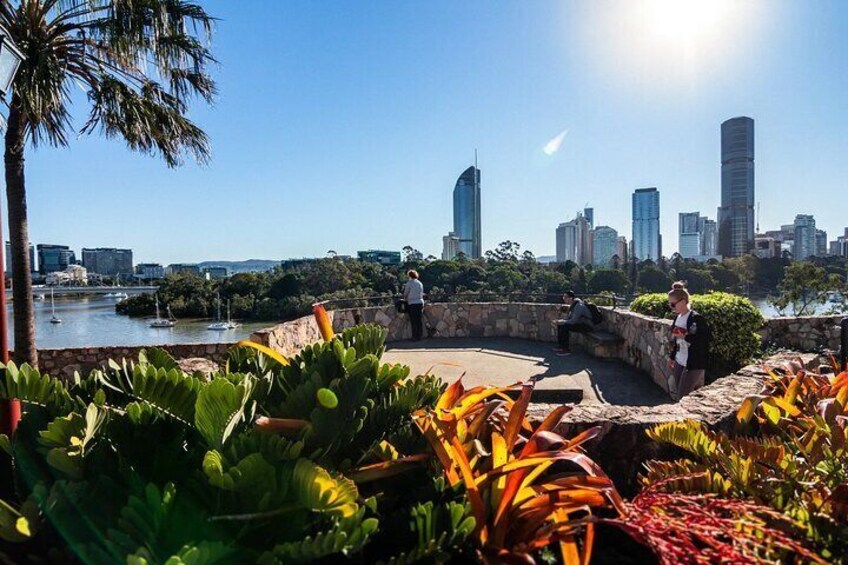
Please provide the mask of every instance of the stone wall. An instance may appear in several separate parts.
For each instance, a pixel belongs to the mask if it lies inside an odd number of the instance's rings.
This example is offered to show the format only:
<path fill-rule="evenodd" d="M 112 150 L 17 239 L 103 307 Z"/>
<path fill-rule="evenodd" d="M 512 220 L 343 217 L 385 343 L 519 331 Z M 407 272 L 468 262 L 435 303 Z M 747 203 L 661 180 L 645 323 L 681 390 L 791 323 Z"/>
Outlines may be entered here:
<path fill-rule="evenodd" d="M 39 368 L 48 373 L 59 375 L 72 376 L 75 371 L 83 373 L 102 366 L 110 359 L 119 360 L 123 358 L 136 359 L 139 351 L 143 349 L 160 348 L 164 349 L 177 359 L 196 358 L 201 357 L 219 363 L 225 360 L 227 351 L 233 344 L 229 343 L 201 344 L 195 344 L 97 347 L 66 349 L 39 349 Z"/>
<path fill-rule="evenodd" d="M 253 333 L 250 338 L 253 341 L 269 347 L 288 357 L 292 356 L 298 352 L 306 345 L 321 341 L 321 336 L 313 316 L 309 315 L 265 329 Z M 332 323 L 340 311 L 328 311 L 328 316 Z"/>
<path fill-rule="evenodd" d="M 836 352 L 840 347 L 840 322 L 844 316 L 813 316 L 809 317 L 780 317 L 768 319 L 760 332 L 764 345 L 772 345 L 797 351 L 805 351 L 809 352 L 827 349 Z"/>

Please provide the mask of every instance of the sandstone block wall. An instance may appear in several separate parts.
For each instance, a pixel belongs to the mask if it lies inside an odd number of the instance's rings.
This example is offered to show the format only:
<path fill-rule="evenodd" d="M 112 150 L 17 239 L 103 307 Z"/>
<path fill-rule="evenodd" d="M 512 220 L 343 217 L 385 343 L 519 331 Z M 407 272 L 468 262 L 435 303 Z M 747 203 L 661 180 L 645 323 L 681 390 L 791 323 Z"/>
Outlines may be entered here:
<path fill-rule="evenodd" d="M 253 341 L 269 347 L 289 357 L 300 351 L 304 346 L 322 340 L 321 336 L 314 318 L 310 315 L 265 329 L 253 333 L 250 338 Z M 337 312 L 329 311 L 328 315 L 331 321 L 337 316 Z"/>
<path fill-rule="evenodd" d="M 840 323 L 844 316 L 838 316 L 782 317 L 768 319 L 760 332 L 765 345 L 772 344 L 785 348 L 798 351 L 818 351 L 822 349 L 828 349 L 832 351 L 838 351 L 840 347 Z"/>
<path fill-rule="evenodd" d="M 72 376 L 75 371 L 83 373 L 105 365 L 109 359 L 119 360 L 123 358 L 130 359 L 136 359 L 140 350 L 144 349 L 161 348 L 166 350 L 173 356 L 178 359 L 203 357 L 219 364 L 226 359 L 227 350 L 234 344 L 230 343 L 200 344 L 129 346 L 97 347 L 65 349 L 42 349 L 38 350 L 39 358 L 39 367 L 42 371 L 55 375 Z"/>

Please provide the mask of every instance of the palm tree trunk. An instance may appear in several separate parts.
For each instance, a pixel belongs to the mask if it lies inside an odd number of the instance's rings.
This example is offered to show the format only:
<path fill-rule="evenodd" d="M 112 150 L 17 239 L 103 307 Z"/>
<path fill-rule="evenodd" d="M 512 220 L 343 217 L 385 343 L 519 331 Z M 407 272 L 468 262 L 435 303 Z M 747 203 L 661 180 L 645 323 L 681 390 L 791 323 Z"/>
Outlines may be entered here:
<path fill-rule="evenodd" d="M 26 118 L 21 111 L 19 98 L 16 93 L 12 99 L 5 138 L 5 172 L 12 265 L 14 328 L 15 332 L 14 357 L 18 363 L 27 362 L 37 367 L 38 358 L 35 342 L 34 319 L 34 305 L 30 272 L 29 242 L 24 167 L 25 134 Z"/>

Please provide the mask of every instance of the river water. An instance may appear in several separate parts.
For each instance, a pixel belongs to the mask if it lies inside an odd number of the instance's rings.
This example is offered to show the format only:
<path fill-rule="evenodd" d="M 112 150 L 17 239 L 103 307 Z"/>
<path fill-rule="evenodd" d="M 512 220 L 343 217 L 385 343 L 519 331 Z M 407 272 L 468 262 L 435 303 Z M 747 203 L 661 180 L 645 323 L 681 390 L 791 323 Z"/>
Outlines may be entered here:
<path fill-rule="evenodd" d="M 55 299 L 56 315 L 62 320 L 62 324 L 51 324 L 51 306 L 49 295 L 46 300 L 35 300 L 36 334 L 37 348 L 53 349 L 107 346 L 154 345 L 200 343 L 232 343 L 249 337 L 252 332 L 274 325 L 271 321 L 245 324 L 233 330 L 213 331 L 206 329 L 211 320 L 179 320 L 174 328 L 149 328 L 149 319 L 133 318 L 115 313 L 115 299 L 103 296 L 63 297 Z M 767 318 L 779 315 L 765 300 L 755 298 L 754 303 Z M 11 348 L 14 343 L 12 317 L 12 302 L 7 305 Z M 831 305 L 827 304 L 819 308 L 819 313 L 824 313 Z"/>
<path fill-rule="evenodd" d="M 47 300 L 35 300 L 36 343 L 38 348 L 53 349 L 106 346 L 154 345 L 200 343 L 228 343 L 246 339 L 254 331 L 274 325 L 270 322 L 244 324 L 236 329 L 224 331 L 213 331 L 206 329 L 211 320 L 179 320 L 174 328 L 149 328 L 149 319 L 129 317 L 115 313 L 115 299 L 102 296 L 64 297 L 55 299 L 56 316 L 62 320 L 61 324 L 49 323 L 52 316 L 49 294 Z M 10 348 L 14 347 L 12 313 L 13 305 L 11 301 L 7 306 L 10 340 Z"/>

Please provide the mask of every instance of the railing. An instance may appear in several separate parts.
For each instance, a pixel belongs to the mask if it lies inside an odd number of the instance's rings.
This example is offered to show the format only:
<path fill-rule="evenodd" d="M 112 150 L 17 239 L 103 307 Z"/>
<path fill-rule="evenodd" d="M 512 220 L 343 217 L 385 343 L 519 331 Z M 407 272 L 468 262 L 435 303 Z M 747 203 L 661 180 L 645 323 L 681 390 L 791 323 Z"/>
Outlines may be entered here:
<path fill-rule="evenodd" d="M 481 292 L 437 293 L 428 293 L 423 296 L 428 303 L 487 302 L 532 303 L 539 303 L 562 304 L 562 293 L 521 292 L 505 293 L 490 291 Z M 330 299 L 316 303 L 322 305 L 329 310 L 346 308 L 395 305 L 402 295 L 396 294 L 386 294 L 362 297 Z M 600 306 L 607 306 L 615 309 L 627 304 L 628 300 L 623 296 L 612 294 L 577 294 L 578 298 L 590 300 Z"/>

